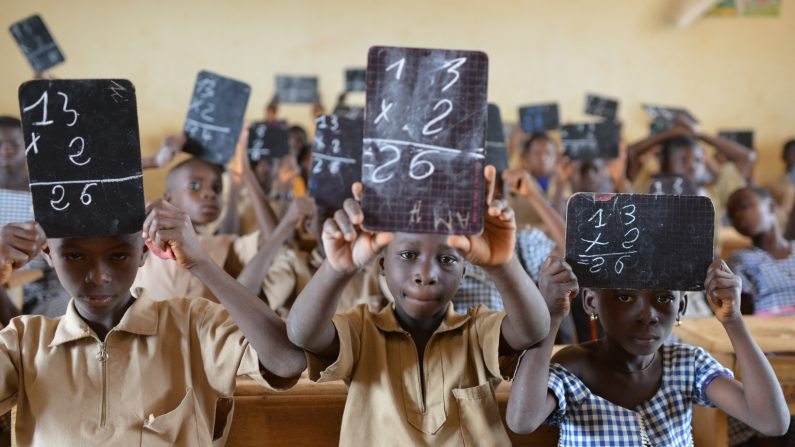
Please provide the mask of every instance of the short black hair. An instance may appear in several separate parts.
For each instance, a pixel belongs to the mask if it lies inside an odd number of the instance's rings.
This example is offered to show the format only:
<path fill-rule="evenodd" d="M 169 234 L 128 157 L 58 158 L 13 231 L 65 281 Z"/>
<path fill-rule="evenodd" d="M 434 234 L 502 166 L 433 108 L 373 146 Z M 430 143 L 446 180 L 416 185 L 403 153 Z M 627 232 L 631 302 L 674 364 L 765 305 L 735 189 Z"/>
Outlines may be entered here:
<path fill-rule="evenodd" d="M 693 148 L 697 146 L 698 144 L 697 140 L 691 137 L 684 135 L 673 137 L 666 140 L 662 143 L 662 148 L 659 155 L 660 157 L 661 171 L 668 172 L 673 153 L 678 150 Z"/>
<path fill-rule="evenodd" d="M 298 125 L 291 125 L 288 130 L 290 132 L 300 132 L 304 134 L 305 135 L 307 135 L 307 132 L 302 126 Z"/>
<path fill-rule="evenodd" d="M 795 139 L 791 139 L 784 144 L 782 151 L 782 158 L 786 161 L 787 158 L 790 153 L 791 152 L 795 151 Z"/>
<path fill-rule="evenodd" d="M 21 121 L 18 119 L 14 117 L 10 116 L 0 116 L 0 127 L 13 127 L 21 129 Z"/>
<path fill-rule="evenodd" d="M 749 191 L 755 194 L 759 198 L 768 200 L 772 200 L 772 196 L 769 190 L 763 187 L 757 186 L 748 185 L 737 189 L 730 194 L 726 203 L 727 203 L 726 211 L 729 218 L 733 218 L 732 207 L 731 205 L 739 194 L 744 192 Z"/>
<path fill-rule="evenodd" d="M 551 142 L 553 141 L 550 137 L 546 132 L 533 132 L 530 136 L 525 142 L 523 146 L 522 155 L 526 154 L 529 150 L 531 146 L 535 141 L 542 140 L 546 140 Z"/>

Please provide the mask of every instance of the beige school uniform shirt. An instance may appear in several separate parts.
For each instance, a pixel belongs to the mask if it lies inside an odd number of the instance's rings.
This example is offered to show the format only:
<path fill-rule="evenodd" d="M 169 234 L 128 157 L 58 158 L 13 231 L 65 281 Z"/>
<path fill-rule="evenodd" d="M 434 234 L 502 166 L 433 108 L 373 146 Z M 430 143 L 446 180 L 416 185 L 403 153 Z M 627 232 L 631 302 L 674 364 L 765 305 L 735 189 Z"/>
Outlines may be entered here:
<path fill-rule="evenodd" d="M 143 294 L 130 306 L 117 326 L 108 333 L 103 344 L 78 314 L 72 300 L 64 316 L 56 318 L 27 315 L 13 319 L 0 333 L 0 413 L 5 413 L 17 404 L 16 438 L 18 446 L 224 446 L 232 418 L 231 403 L 237 375 L 246 375 L 268 386 L 261 374 L 257 355 L 228 314 L 220 305 L 204 300 L 179 299 L 155 301 Z M 216 407 L 227 408 L 227 416 L 214 425 Z M 214 429 L 220 436 L 213 441 Z"/>
<path fill-rule="evenodd" d="M 482 304 L 465 315 L 456 313 L 450 303 L 445 318 L 429 340 L 424 353 L 424 372 L 425 394 L 421 392 L 418 355 L 413 340 L 397 321 L 391 305 L 377 314 L 371 313 L 362 305 L 348 313 L 335 315 L 333 320 L 339 339 L 339 357 L 330 365 L 321 357 L 307 352 L 310 379 L 321 382 L 344 380 L 349 388 L 341 429 L 340 446 L 511 446 L 499 413 L 493 389 L 502 379 L 512 376 L 518 356 L 498 358 L 501 325 L 505 313 L 488 311 Z"/>
<path fill-rule="evenodd" d="M 145 289 L 154 299 L 168 299 L 181 297 L 196 298 L 207 298 L 217 303 L 217 298 L 200 280 L 173 260 L 164 260 L 150 253 L 147 257 L 145 263 L 138 271 L 133 287 L 139 287 Z M 239 275 L 246 263 L 254 257 L 258 250 L 259 232 L 255 232 L 241 237 L 233 235 L 199 235 L 199 240 L 202 248 L 216 264 L 222 267 L 233 277 Z"/>

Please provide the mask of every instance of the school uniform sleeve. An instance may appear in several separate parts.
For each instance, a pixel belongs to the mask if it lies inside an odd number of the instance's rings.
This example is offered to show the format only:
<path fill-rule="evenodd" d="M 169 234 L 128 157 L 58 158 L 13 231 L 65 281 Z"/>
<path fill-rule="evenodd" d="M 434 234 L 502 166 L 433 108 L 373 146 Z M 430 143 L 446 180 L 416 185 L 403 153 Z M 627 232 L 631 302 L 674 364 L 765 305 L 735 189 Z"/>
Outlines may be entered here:
<path fill-rule="evenodd" d="M 548 383 L 548 389 L 555 396 L 557 403 L 557 408 L 552 412 L 544 423 L 548 425 L 559 425 L 565 418 L 569 409 L 575 407 L 588 398 L 589 394 L 588 390 L 577 377 L 560 365 L 556 363 L 552 363 L 550 367 Z"/>
<path fill-rule="evenodd" d="M 693 387 L 691 391 L 691 399 L 694 404 L 710 407 L 714 407 L 714 405 L 706 396 L 706 390 L 715 378 L 722 376 L 733 378 L 733 373 L 722 365 L 715 359 L 700 347 L 687 346 L 691 353 L 694 359 L 694 374 Z"/>
<path fill-rule="evenodd" d="M 197 331 L 202 359 L 208 379 L 216 390 L 222 391 L 227 389 L 229 383 L 234 384 L 236 376 L 246 376 L 265 386 L 275 390 L 285 390 L 293 386 L 297 381 L 298 377 L 277 383 L 270 383 L 263 375 L 263 368 L 260 363 L 257 353 L 251 346 L 227 311 L 220 305 L 203 300 L 197 302 L 196 311 L 200 313 Z"/>
<path fill-rule="evenodd" d="M 365 319 L 369 312 L 367 304 L 361 304 L 349 312 L 335 315 L 332 320 L 336 330 L 339 341 L 339 353 L 337 359 L 331 363 L 321 356 L 306 351 L 309 378 L 316 382 L 325 382 L 339 380 L 350 381 L 354 369 L 359 358 L 361 343 L 362 330 Z"/>
<path fill-rule="evenodd" d="M 484 363 L 489 372 L 493 377 L 505 380 L 512 380 L 522 353 L 506 356 L 499 356 L 499 347 L 502 322 L 505 317 L 505 312 L 499 312 L 489 311 L 484 305 L 480 304 L 474 309 L 470 311 L 474 320 L 474 326 L 482 354 Z"/>
<path fill-rule="evenodd" d="M 306 283 L 310 280 L 312 276 L 306 261 L 294 250 L 283 246 L 276 256 L 264 280 L 263 291 L 270 307 L 275 311 L 284 308 L 290 308 L 293 301 Z"/>
<path fill-rule="evenodd" d="M 0 331 L 0 414 L 4 414 L 10 410 L 16 403 L 16 399 L 19 386 L 19 377 L 18 366 L 20 363 L 20 339 L 18 327 L 18 319 L 10 321 L 9 325 Z"/>
<path fill-rule="evenodd" d="M 750 256 L 746 256 L 746 250 L 737 250 L 729 257 L 728 264 L 730 268 L 741 280 L 742 293 L 755 296 L 757 293 L 753 279 L 749 272 L 749 264 L 752 262 Z"/>

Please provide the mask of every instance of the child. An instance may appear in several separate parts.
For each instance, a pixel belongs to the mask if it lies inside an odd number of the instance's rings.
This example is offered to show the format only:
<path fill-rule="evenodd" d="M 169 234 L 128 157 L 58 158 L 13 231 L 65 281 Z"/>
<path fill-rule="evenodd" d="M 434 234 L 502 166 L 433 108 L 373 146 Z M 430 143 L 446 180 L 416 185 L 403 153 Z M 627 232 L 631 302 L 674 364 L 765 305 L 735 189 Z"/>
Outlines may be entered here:
<path fill-rule="evenodd" d="M 784 238 L 776 216 L 776 207 L 767 190 L 754 187 L 746 187 L 736 191 L 730 196 L 728 204 L 728 214 L 734 227 L 739 233 L 752 239 L 754 247 L 734 251 L 729 259 L 732 267 L 742 279 L 743 295 L 751 299 L 753 313 L 769 315 L 795 315 L 795 242 Z"/>
<path fill-rule="evenodd" d="M 304 355 L 287 341 L 284 323 L 251 293 L 220 269 L 202 249 L 187 214 L 158 199 L 150 207 L 143 235 L 161 249 L 171 249 L 178 264 L 204 282 L 224 306 L 204 300 L 178 299 L 156 302 L 141 290 L 129 291 L 146 251 L 141 233 L 104 236 L 47 239 L 45 252 L 72 298 L 65 316 L 57 318 L 26 316 L 15 318 L 0 334 L 0 414 L 17 404 L 16 437 L 18 445 L 142 445 L 223 446 L 229 431 L 236 375 L 247 375 L 278 389 L 293 385 L 305 366 Z M 34 257 L 44 243 L 40 228 L 33 222 L 12 225 L 13 231 L 2 231 L 0 266 L 17 266 Z M 9 269 L 2 269 L 0 283 L 4 282 Z"/>
<path fill-rule="evenodd" d="M 782 152 L 782 157 L 785 167 L 785 172 L 778 177 L 769 187 L 772 197 L 774 198 L 779 210 L 779 222 L 782 228 L 786 228 L 787 219 L 793 209 L 793 204 L 795 204 L 795 139 L 786 142 L 783 147 Z"/>
<path fill-rule="evenodd" d="M 479 236 L 454 236 L 400 233 L 367 233 L 360 229 L 364 217 L 357 200 L 347 199 L 345 206 L 324 224 L 322 237 L 327 259 L 298 298 L 288 320 L 289 339 L 307 351 L 312 381 L 344 380 L 350 385 L 341 430 L 341 445 L 430 445 L 439 446 L 480 445 L 510 445 L 494 397 L 494 386 L 511 372 L 510 366 L 500 364 L 500 356 L 514 356 L 545 336 L 548 322 L 542 298 L 514 255 L 515 224 L 512 211 L 501 202 L 492 200 L 495 169 L 488 165 L 485 172 L 487 190 L 484 232 Z M 356 270 L 376 257 L 384 249 L 379 261 L 395 304 L 374 315 L 361 305 L 349 313 L 333 315 L 340 291 Z M 464 274 L 465 259 L 482 267 L 491 276 L 503 296 L 506 312 L 490 312 L 480 306 L 464 316 L 453 311 L 450 302 Z M 361 197 L 361 184 L 354 184 L 354 198 Z"/>
<path fill-rule="evenodd" d="M 21 126 L 21 122 L 16 118 L 8 116 L 0 116 L 0 189 L 5 189 L 17 191 L 29 191 L 28 186 L 28 176 L 25 155 L 25 148 Z"/>
<path fill-rule="evenodd" d="M 743 383 L 734 380 L 731 373 L 702 349 L 682 344 L 663 345 L 684 312 L 687 299 L 678 292 L 666 291 L 585 289 L 583 302 L 586 312 L 601 321 L 606 336 L 599 340 L 565 348 L 550 359 L 557 325 L 570 311 L 570 299 L 578 290 L 577 279 L 568 264 L 560 258 L 551 258 L 542 270 L 539 285 L 550 309 L 552 328 L 549 336 L 538 346 L 525 354 L 517 372 L 508 403 L 507 421 L 510 428 L 517 433 L 533 432 L 543 421 L 560 425 L 560 446 L 608 445 L 657 446 L 675 447 L 692 445 L 692 404 L 713 405 L 768 435 L 779 435 L 786 432 L 789 422 L 789 413 L 781 388 L 769 363 L 746 329 L 740 314 L 740 279 L 731 272 L 723 261 L 717 260 L 709 268 L 705 283 L 710 305 L 732 341 Z"/>
<path fill-rule="evenodd" d="M 231 234 L 200 236 L 200 242 L 204 251 L 229 274 L 236 278 L 252 292 L 259 293 L 269 266 L 275 255 L 272 251 L 259 249 L 263 242 L 278 248 L 291 234 L 300 221 L 314 212 L 314 207 L 310 198 L 292 202 L 290 210 L 267 240 L 261 242 L 258 231 L 242 237 Z M 221 211 L 221 167 L 197 158 L 190 158 L 172 168 L 167 178 L 167 190 L 163 198 L 188 214 L 195 227 L 205 225 L 218 219 Z M 144 288 L 159 299 L 183 297 L 200 297 L 215 300 L 211 290 L 176 263 L 151 255 L 139 271 L 134 286 Z"/>
<path fill-rule="evenodd" d="M 546 200 L 552 200 L 556 195 L 561 194 L 565 197 L 569 195 L 570 191 L 560 191 L 560 188 L 566 186 L 558 179 L 559 175 L 556 171 L 559 157 L 559 149 L 555 141 L 544 133 L 535 133 L 525 142 L 521 154 L 521 168 L 531 176 L 532 180 L 529 186 L 537 188 Z M 544 222 L 533 208 L 523 201 L 511 201 L 511 207 L 516 211 L 516 220 L 519 225 L 530 224 L 537 227 Z"/>

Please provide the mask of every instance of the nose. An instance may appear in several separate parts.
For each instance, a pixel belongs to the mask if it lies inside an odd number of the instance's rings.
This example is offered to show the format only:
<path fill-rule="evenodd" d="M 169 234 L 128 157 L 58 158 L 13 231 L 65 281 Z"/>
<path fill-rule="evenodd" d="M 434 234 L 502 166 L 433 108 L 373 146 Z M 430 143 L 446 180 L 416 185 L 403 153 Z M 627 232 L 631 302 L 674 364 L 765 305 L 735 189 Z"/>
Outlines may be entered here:
<path fill-rule="evenodd" d="M 427 259 L 417 263 L 417 267 L 413 275 L 413 279 L 416 285 L 422 286 L 435 285 L 438 281 L 438 272 L 432 259 Z"/>
<path fill-rule="evenodd" d="M 210 187 L 203 187 L 201 191 L 202 195 L 202 198 L 215 199 L 217 195 L 215 191 L 212 186 L 208 186 Z"/>
<path fill-rule="evenodd" d="M 109 283 L 111 279 L 109 270 L 102 263 L 98 263 L 91 267 L 86 273 L 85 282 L 89 284 L 101 285 Z"/>
<path fill-rule="evenodd" d="M 651 325 L 652 324 L 657 324 L 659 321 L 659 314 L 657 310 L 653 305 L 649 299 L 643 299 L 638 301 L 642 307 L 639 310 L 636 320 L 638 323 Z"/>

